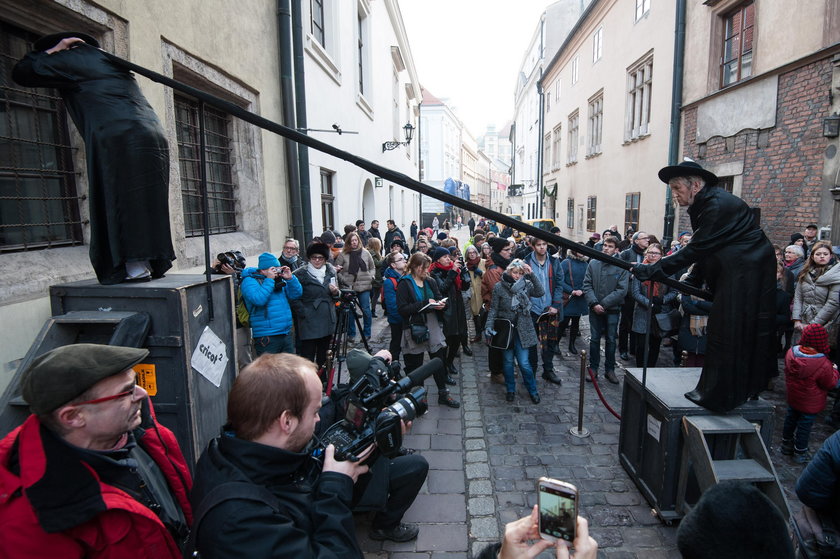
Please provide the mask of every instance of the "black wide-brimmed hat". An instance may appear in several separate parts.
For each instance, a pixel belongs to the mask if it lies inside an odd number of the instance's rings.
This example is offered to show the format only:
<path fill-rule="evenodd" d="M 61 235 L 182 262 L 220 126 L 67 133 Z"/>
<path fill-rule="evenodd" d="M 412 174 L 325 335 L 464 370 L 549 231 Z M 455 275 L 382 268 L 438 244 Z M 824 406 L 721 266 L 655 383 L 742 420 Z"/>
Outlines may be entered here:
<path fill-rule="evenodd" d="M 718 177 L 714 174 L 706 170 L 697 163 L 691 160 L 687 160 L 675 165 L 667 166 L 661 169 L 658 173 L 659 179 L 668 184 L 671 179 L 679 177 L 699 176 L 704 179 L 707 186 L 714 186 L 718 181 Z"/>
<path fill-rule="evenodd" d="M 66 38 L 75 37 L 82 39 L 86 43 L 97 48 L 101 47 L 98 40 L 86 33 L 75 31 L 65 31 L 62 32 L 46 35 L 36 40 L 33 46 L 34 51 L 44 51 L 54 46 L 62 40 Z"/>

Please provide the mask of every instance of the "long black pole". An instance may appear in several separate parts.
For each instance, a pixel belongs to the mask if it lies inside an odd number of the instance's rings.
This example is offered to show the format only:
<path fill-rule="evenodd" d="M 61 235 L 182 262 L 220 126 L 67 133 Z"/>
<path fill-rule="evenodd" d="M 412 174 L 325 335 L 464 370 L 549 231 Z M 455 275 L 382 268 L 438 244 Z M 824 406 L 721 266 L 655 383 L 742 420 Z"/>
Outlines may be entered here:
<path fill-rule="evenodd" d="M 209 212 L 209 198 L 207 184 L 207 169 L 206 146 L 205 121 L 205 103 L 199 99 L 198 108 L 199 159 L 200 168 L 199 173 L 202 201 L 202 212 L 206 275 L 206 286 L 209 316 L 211 322 L 214 318 L 214 310 L 212 290 L 210 260 L 210 244 L 209 231 L 210 227 Z"/>
<path fill-rule="evenodd" d="M 186 93 L 232 115 L 245 121 L 322 152 L 346 161 L 394 183 L 460 208 L 483 216 L 545 241 L 627 270 L 632 269 L 632 264 L 566 238 L 537 228 L 511 217 L 429 186 L 407 176 L 340 149 L 314 138 L 250 112 L 232 103 L 118 57 L 110 53 L 105 53 L 113 62 L 150 79 Z M 670 278 L 666 278 L 659 281 L 684 293 L 711 300 L 712 296 L 707 292 Z"/>

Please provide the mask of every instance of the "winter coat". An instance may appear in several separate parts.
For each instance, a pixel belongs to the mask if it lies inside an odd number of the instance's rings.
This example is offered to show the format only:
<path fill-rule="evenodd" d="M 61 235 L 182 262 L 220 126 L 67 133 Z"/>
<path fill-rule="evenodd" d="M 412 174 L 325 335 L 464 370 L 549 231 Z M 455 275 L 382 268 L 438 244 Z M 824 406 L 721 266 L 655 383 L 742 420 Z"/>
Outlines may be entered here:
<path fill-rule="evenodd" d="M 375 264 L 370 254 L 366 249 L 360 248 L 362 259 L 368 269 L 364 271 L 360 270 L 354 275 L 349 273 L 350 254 L 342 252 L 335 258 L 335 267 L 341 266 L 343 268 L 338 273 L 338 279 L 342 288 L 351 289 L 357 293 L 368 291 L 372 288 L 375 275 Z"/>
<path fill-rule="evenodd" d="M 242 272 L 241 292 L 250 316 L 249 320 L 253 338 L 289 334 L 293 324 L 290 302 L 300 297 L 302 293 L 302 288 L 298 279 L 293 275 L 280 290 L 275 290 L 275 279 L 263 276 L 256 267 L 249 267 Z"/>
<path fill-rule="evenodd" d="M 683 350 L 700 355 L 704 355 L 706 351 L 706 335 L 696 336 L 691 333 L 690 324 L 690 316 L 707 316 L 711 313 L 712 302 L 704 300 L 696 300 L 687 295 L 682 295 L 681 302 L 683 311 L 678 338 L 679 347 Z"/>
<path fill-rule="evenodd" d="M 481 259 L 476 267 L 476 271 L 468 271 L 471 281 L 470 308 L 472 316 L 478 316 L 481 312 L 483 300 L 482 299 L 482 284 L 483 276 L 486 270 L 486 260 Z"/>
<path fill-rule="evenodd" d="M 197 549 L 203 559 L 226 559 L 234 557 L 275 558 L 362 558 L 358 545 L 351 509 L 354 482 L 349 476 L 333 472 L 320 473 L 313 483 L 303 472 L 312 460 L 307 452 L 297 453 L 241 439 L 228 431 L 212 441 L 196 465 L 196 481 L 192 497 L 195 507 L 215 487 L 230 481 L 252 483 L 266 487 L 282 503 L 278 510 L 256 500 L 228 500 L 211 509 L 199 527 L 196 535 Z"/>
<path fill-rule="evenodd" d="M 571 295 L 568 301 L 564 308 L 564 317 L 578 317 L 588 314 L 588 305 L 586 301 L 585 294 L 578 296 L 571 296 L 572 291 L 579 290 L 583 291 L 583 283 L 588 265 L 586 260 L 574 258 L 570 256 L 561 262 L 560 265 L 563 272 L 563 292 Z"/>
<path fill-rule="evenodd" d="M 827 391 L 836 387 L 838 382 L 838 372 L 828 357 L 821 353 L 807 354 L 801 351 L 801 346 L 797 345 L 790 348 L 785 357 L 785 379 L 787 391 L 787 401 L 790 406 L 799 412 L 813 414 L 819 413 L 826 407 Z"/>
<path fill-rule="evenodd" d="M 510 320 L 516 329 L 522 348 L 529 348 L 537 345 L 538 340 L 529 308 L 527 312 L 516 312 L 510 307 L 514 296 L 513 289 L 513 284 L 503 277 L 494 287 L 491 304 L 487 319 L 487 328 L 492 329 L 495 319 L 497 318 Z M 544 293 L 544 289 L 537 278 L 532 274 L 527 274 L 521 278 L 525 283 L 524 291 L 530 297 L 539 297 Z"/>
<path fill-rule="evenodd" d="M 807 274 L 797 281 L 791 316 L 793 320 L 800 320 L 804 325 L 815 323 L 825 326 L 832 348 L 836 345 L 838 329 L 838 321 L 840 321 L 840 304 L 840 265 L 834 265 L 815 280 L 811 274 Z"/>
<path fill-rule="evenodd" d="M 635 304 L 632 322 L 631 331 L 635 333 L 644 334 L 648 331 L 649 326 L 647 318 L 648 308 L 652 305 L 648 298 L 647 287 L 633 277 L 631 280 L 631 291 Z M 672 308 L 677 300 L 678 292 L 661 283 L 658 283 L 659 295 L 662 299 L 661 308 L 660 312 L 666 312 Z"/>
<path fill-rule="evenodd" d="M 323 283 L 317 281 L 308 271 L 308 265 L 295 271 L 294 275 L 300 283 L 302 290 L 302 295 L 291 303 L 297 323 L 297 334 L 301 340 L 319 339 L 334 334 L 337 319 L 335 304 L 335 298 L 329 288 L 331 279 L 336 278 L 335 268 L 330 263 L 325 263 L 326 270 Z"/>
<path fill-rule="evenodd" d="M 372 284 L 372 289 L 378 290 L 383 286 L 382 280 L 384 271 L 387 264 L 384 258 L 378 253 L 374 251 L 368 250 L 374 263 L 374 278 Z"/>
<path fill-rule="evenodd" d="M 798 257 L 792 263 L 788 264 L 787 262 L 785 263 L 786 269 L 790 271 L 793 275 L 795 279 L 798 279 L 798 276 L 804 266 L 805 260 L 804 258 Z"/>
<path fill-rule="evenodd" d="M 558 310 L 557 320 L 562 320 L 564 316 L 564 308 L 562 303 L 564 274 L 558 259 L 554 258 L 547 254 L 545 267 L 547 273 L 548 281 L 543 283 L 541 275 L 537 273 L 541 268 L 533 251 L 525 259 L 526 263 L 530 265 L 536 276 L 540 281 L 543 286 L 544 294 L 539 297 L 531 297 L 532 305 L 531 312 L 538 315 L 546 311 L 546 307 L 549 306 Z M 550 301 L 548 305 L 543 306 L 540 300 L 546 300 L 546 295 L 550 296 Z"/>
<path fill-rule="evenodd" d="M 398 310 L 396 286 L 402 276 L 395 270 L 389 266 L 384 273 L 383 285 L 384 301 L 384 305 L 387 315 L 388 324 L 403 324 L 403 319 Z"/>
<path fill-rule="evenodd" d="M 406 241 L 406 237 L 402 231 L 396 226 L 393 230 L 389 230 L 386 232 L 383 244 L 383 248 L 386 252 L 389 251 L 395 237 L 399 237 L 402 241 Z"/>
<path fill-rule="evenodd" d="M 180 559 L 182 553 L 169 531 L 155 513 L 122 490 L 101 481 L 91 466 L 54 435 L 47 434 L 36 416 L 31 415 L 25 422 L 0 441 L 0 557 L 11 559 L 41 557 L 118 559 Z M 192 483 L 189 470 L 173 433 L 156 421 L 148 398 L 142 406 L 142 424 L 133 432 L 138 443 L 159 467 L 188 524 L 192 524 L 192 511 L 188 498 Z"/>
<path fill-rule="evenodd" d="M 421 308 L 427 305 L 429 298 L 437 300 L 442 298 L 437 282 L 430 276 L 424 280 L 424 291 L 432 293 L 431 297 L 425 296 L 418 300 L 415 288 L 416 284 L 411 274 L 407 274 L 399 280 L 397 288 L 397 309 L 403 320 L 403 333 L 401 347 L 404 354 L 415 354 L 427 352 L 432 354 L 446 346 L 442 325 L 443 324 L 442 311 L 428 309 L 422 313 L 426 320 L 426 324 L 429 330 L 430 337 L 428 341 L 418 344 L 411 338 L 409 321 L 411 316 L 419 312 Z"/>
<path fill-rule="evenodd" d="M 446 306 L 442 312 L 444 336 L 466 336 L 468 332 L 464 299 L 461 291 L 456 287 L 456 277 L 458 273 L 454 268 L 447 271 L 433 266 L 430 271 L 430 275 L 437 283 L 442 296 L 448 298 Z M 460 273 L 462 290 L 465 291 L 470 288 L 469 274 L 464 268 Z"/>
<path fill-rule="evenodd" d="M 486 267 L 481 282 L 482 286 L 481 290 L 483 303 L 489 308 L 492 299 L 493 289 L 500 279 L 505 270 L 500 266 L 496 265 L 494 262 L 485 260 Z"/>
<path fill-rule="evenodd" d="M 795 490 L 799 499 L 803 504 L 832 516 L 836 525 L 840 523 L 840 431 L 837 431 L 826 439 L 797 481 Z"/>
<path fill-rule="evenodd" d="M 584 277 L 583 290 L 589 308 L 599 304 L 604 308 L 607 313 L 618 313 L 629 288 L 629 272 L 608 262 L 590 260 Z"/>

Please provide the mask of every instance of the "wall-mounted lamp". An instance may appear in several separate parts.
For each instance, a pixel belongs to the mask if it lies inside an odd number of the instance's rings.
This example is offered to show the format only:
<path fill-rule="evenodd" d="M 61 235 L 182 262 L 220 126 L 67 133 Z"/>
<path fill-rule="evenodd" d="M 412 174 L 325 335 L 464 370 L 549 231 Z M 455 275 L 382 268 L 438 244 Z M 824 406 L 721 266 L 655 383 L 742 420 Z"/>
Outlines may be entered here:
<path fill-rule="evenodd" d="M 414 127 L 410 122 L 403 126 L 405 142 L 386 141 L 382 145 L 382 149 L 383 153 L 386 151 L 392 150 L 402 145 L 408 146 L 413 138 Z"/>
<path fill-rule="evenodd" d="M 831 116 L 824 118 L 823 123 L 823 136 L 827 138 L 835 138 L 840 136 L 840 115 L 835 114 Z"/>

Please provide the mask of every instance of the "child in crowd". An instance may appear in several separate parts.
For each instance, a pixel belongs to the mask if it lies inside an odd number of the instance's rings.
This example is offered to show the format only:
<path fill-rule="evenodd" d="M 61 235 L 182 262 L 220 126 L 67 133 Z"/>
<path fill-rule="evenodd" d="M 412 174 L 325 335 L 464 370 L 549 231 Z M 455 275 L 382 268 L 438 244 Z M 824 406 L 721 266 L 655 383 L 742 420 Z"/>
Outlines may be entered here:
<path fill-rule="evenodd" d="M 794 455 L 795 462 L 803 464 L 809 461 L 808 445 L 810 433 L 816 414 L 823 410 L 826 404 L 827 391 L 838 385 L 838 371 L 827 356 L 830 350 L 827 332 L 821 324 L 811 323 L 804 328 L 799 345 L 792 347 L 787 353 L 785 359 L 785 376 L 787 391 L 788 411 L 784 422 L 781 451 L 784 455 Z"/>

